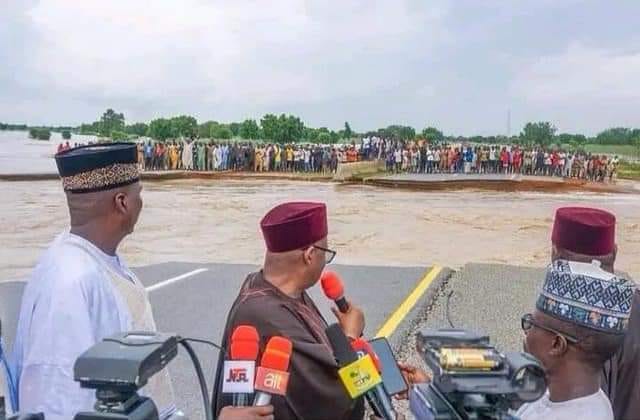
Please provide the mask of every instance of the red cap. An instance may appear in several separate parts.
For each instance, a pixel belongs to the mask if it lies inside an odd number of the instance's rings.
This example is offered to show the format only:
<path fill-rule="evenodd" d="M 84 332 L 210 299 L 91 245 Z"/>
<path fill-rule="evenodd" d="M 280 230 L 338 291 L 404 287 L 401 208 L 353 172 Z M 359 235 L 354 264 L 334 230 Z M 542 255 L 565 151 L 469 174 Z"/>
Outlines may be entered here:
<path fill-rule="evenodd" d="M 261 222 L 261 227 L 267 248 L 271 252 L 280 253 L 305 248 L 326 237 L 328 233 L 326 205 L 322 203 L 306 202 L 290 202 L 276 206 L 265 215 Z"/>
<path fill-rule="evenodd" d="M 259 337 L 256 329 L 252 326 L 240 325 L 233 332 L 231 337 L 230 352 L 231 360 L 256 360 L 259 350 Z"/>
<path fill-rule="evenodd" d="M 332 300 L 336 300 L 344 296 L 344 289 L 343 284 L 338 274 L 332 271 L 324 271 L 321 276 L 321 285 L 323 290 L 326 297 Z"/>
<path fill-rule="evenodd" d="M 610 254 L 615 248 L 615 229 L 616 219 L 614 215 L 606 211 L 593 208 L 571 207 L 565 207 L 557 209 L 552 234 L 552 243 L 558 247 L 565 249 L 574 253 L 597 256 Z"/>

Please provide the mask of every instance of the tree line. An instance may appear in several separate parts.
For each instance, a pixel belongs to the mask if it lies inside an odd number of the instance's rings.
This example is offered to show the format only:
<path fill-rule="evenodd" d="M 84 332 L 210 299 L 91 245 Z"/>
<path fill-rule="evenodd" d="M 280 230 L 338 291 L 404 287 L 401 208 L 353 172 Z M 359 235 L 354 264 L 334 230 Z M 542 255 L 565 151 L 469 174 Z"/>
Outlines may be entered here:
<path fill-rule="evenodd" d="M 63 138 L 69 138 L 71 132 L 109 137 L 114 140 L 124 140 L 129 138 L 146 136 L 161 141 L 179 138 L 211 138 L 225 140 L 236 138 L 250 140 L 264 140 L 282 143 L 309 142 L 326 144 L 344 142 L 349 142 L 354 138 L 362 136 L 376 136 L 391 139 L 403 140 L 426 139 L 432 142 L 465 142 L 495 144 L 550 145 L 558 144 L 579 147 L 585 144 L 620 145 L 636 145 L 640 148 L 640 129 L 619 127 L 609 128 L 592 137 L 588 137 L 582 134 L 558 133 L 556 128 L 551 122 L 528 122 L 519 134 L 514 136 L 459 136 L 445 135 L 437 128 L 429 126 L 418 132 L 411 126 L 393 125 L 361 133 L 352 130 L 349 123 L 345 122 L 342 130 L 332 130 L 326 127 L 315 128 L 309 127 L 297 116 L 284 114 L 266 114 L 260 120 L 248 119 L 241 122 L 223 123 L 211 120 L 199 123 L 194 116 L 182 115 L 169 118 L 157 118 L 148 123 L 142 122 L 127 124 L 123 114 L 108 108 L 96 122 L 82 124 L 78 127 L 31 127 L 33 131 L 33 138 L 45 137 L 45 130 L 63 132 Z M 7 124 L 0 123 L 0 130 L 25 130 L 29 128 L 25 125 Z"/>

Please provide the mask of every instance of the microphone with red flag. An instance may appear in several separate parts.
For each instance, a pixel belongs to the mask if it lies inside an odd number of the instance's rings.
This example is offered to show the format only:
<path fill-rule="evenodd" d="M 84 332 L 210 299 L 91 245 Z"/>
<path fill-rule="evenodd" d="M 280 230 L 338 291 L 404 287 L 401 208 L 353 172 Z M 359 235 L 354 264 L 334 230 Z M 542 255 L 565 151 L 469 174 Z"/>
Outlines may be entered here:
<path fill-rule="evenodd" d="M 344 295 L 344 290 L 343 283 L 339 275 L 332 271 L 324 271 L 321 276 L 321 285 L 326 297 L 334 301 L 341 313 L 346 313 L 349 309 L 349 304 Z"/>
<path fill-rule="evenodd" d="M 285 395 L 289 377 L 288 369 L 292 350 L 292 342 L 284 337 L 274 336 L 269 340 L 265 349 L 262 355 L 261 361 L 256 373 L 255 388 L 258 392 L 256 394 L 253 405 L 258 406 L 269 405 L 272 395 Z"/>
<path fill-rule="evenodd" d="M 222 392 L 232 394 L 233 402 L 233 406 L 247 406 L 251 396 L 254 392 L 255 364 L 259 350 L 259 336 L 255 327 L 246 325 L 241 325 L 236 327 L 231 336 L 229 350 L 230 359 L 224 362 L 224 374 Z"/>

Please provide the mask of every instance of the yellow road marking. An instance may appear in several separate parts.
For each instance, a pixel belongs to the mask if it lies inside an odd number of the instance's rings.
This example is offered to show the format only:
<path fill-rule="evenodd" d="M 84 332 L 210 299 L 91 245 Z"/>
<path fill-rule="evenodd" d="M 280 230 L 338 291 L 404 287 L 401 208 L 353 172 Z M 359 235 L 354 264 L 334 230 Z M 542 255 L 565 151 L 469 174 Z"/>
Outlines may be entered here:
<path fill-rule="evenodd" d="M 402 321 L 413 308 L 426 291 L 429 286 L 442 270 L 442 267 L 438 265 L 434 265 L 425 275 L 422 279 L 409 295 L 404 300 L 398 307 L 388 318 L 383 325 L 378 331 L 375 336 L 377 338 L 384 337 L 388 339 Z"/>

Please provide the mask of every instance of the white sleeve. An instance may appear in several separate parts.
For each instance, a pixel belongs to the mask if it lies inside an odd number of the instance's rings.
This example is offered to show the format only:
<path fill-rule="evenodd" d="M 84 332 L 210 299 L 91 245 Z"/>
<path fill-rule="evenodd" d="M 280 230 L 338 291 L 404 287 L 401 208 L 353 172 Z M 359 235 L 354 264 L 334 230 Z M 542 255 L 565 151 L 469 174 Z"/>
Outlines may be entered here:
<path fill-rule="evenodd" d="M 74 381 L 72 367 L 61 365 L 28 364 L 23 370 L 20 383 L 20 412 L 32 413 L 43 412 L 47 420 L 70 420 L 80 411 L 92 411 L 95 400 L 95 390 L 81 389 L 79 383 Z"/>
<path fill-rule="evenodd" d="M 25 350 L 23 365 L 19 380 L 19 407 L 22 412 L 43 412 L 48 420 L 72 419 L 78 411 L 93 409 L 95 391 L 80 388 L 79 383 L 73 380 L 73 366 L 78 356 L 97 342 L 82 281 L 54 279 L 57 283 L 42 295 L 33 309 L 30 330 L 27 334 L 28 345 Z"/>

